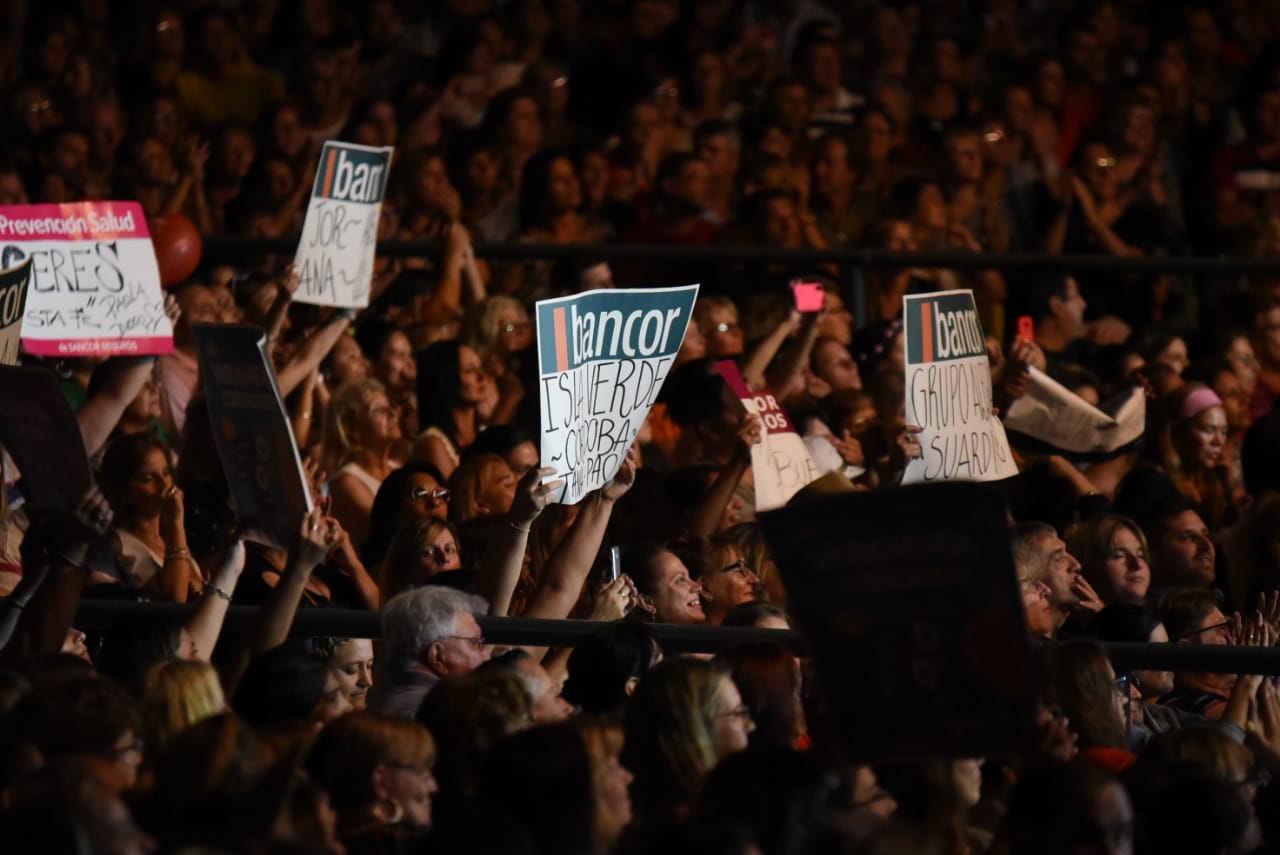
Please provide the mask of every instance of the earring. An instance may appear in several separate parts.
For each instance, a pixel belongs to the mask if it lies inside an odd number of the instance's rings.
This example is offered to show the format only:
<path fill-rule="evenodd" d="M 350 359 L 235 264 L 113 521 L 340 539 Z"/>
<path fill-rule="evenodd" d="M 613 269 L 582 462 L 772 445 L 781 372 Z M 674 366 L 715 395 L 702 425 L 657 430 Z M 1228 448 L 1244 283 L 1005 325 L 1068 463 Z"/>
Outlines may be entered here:
<path fill-rule="evenodd" d="M 374 813 L 376 817 L 386 825 L 396 825 L 402 821 L 404 817 L 404 810 L 402 805 L 395 799 L 388 798 L 377 802 L 374 808 Z"/>

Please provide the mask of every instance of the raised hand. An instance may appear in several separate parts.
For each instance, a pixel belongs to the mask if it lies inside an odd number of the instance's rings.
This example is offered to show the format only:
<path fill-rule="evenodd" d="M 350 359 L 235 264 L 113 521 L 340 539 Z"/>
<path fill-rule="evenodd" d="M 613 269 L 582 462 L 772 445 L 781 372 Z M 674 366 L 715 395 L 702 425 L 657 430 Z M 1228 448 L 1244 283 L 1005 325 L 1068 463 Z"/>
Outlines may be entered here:
<path fill-rule="evenodd" d="M 865 458 L 861 444 L 858 440 L 854 438 L 849 430 L 845 429 L 839 439 L 834 442 L 836 448 L 845 464 L 855 466 L 865 466 Z"/>
<path fill-rule="evenodd" d="M 626 459 L 613 478 L 599 490 L 605 499 L 615 502 L 623 496 L 634 484 L 637 472 L 640 466 L 640 460 L 639 451 L 637 445 L 632 445 L 627 452 Z"/>
<path fill-rule="evenodd" d="M 627 575 L 623 574 L 599 590 L 594 598 L 590 620 L 610 622 L 624 618 L 637 603 L 638 593 L 633 581 Z"/>
<path fill-rule="evenodd" d="M 1069 589 L 1078 596 L 1080 601 L 1076 607 L 1080 611 L 1093 614 L 1100 612 L 1105 605 L 1097 593 L 1083 575 L 1077 573 L 1073 578 Z"/>
<path fill-rule="evenodd" d="M 509 514 L 511 523 L 519 528 L 527 530 L 541 513 L 551 502 L 564 483 L 562 479 L 556 479 L 542 484 L 542 479 L 555 473 L 554 467 L 543 467 L 539 469 L 530 469 L 519 482 Z"/>
<path fill-rule="evenodd" d="M 322 508 L 316 507 L 304 515 L 299 527 L 298 535 L 294 549 L 294 567 L 300 572 L 308 574 L 325 559 L 336 539 L 336 534 L 329 525 Z"/>
<path fill-rule="evenodd" d="M 162 540 L 168 545 L 176 541 L 180 541 L 184 536 L 184 519 L 185 515 L 183 491 L 174 484 L 163 493 L 160 517 L 160 532 Z"/>

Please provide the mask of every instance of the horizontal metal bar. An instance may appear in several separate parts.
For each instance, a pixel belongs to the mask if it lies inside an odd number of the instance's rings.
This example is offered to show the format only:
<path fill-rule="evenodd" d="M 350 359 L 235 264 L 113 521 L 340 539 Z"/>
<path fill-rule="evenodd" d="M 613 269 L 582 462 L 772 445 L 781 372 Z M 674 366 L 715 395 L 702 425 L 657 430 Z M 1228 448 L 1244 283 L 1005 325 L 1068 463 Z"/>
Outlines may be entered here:
<path fill-rule="evenodd" d="M 478 257 L 499 260 L 553 260 L 565 258 L 599 258 L 615 261 L 641 260 L 656 263 L 726 263 L 833 264 L 864 268 L 944 268 L 962 270 L 996 269 L 1008 272 L 1059 270 L 1078 273 L 1147 274 L 1170 273 L 1228 276 L 1280 273 L 1280 257 L 1176 256 L 1161 255 L 1137 258 L 1124 258 L 1107 255 L 1064 255 L 1028 252 L 979 254 L 956 252 L 924 252 L 902 253 L 871 249 L 787 249 L 759 246 L 717 246 L 695 247 L 652 244 L 597 244 L 585 245 L 504 243 L 478 243 L 474 248 Z M 241 236 L 209 236 L 204 239 L 205 254 L 210 259 L 238 258 L 266 253 L 294 254 L 298 238 L 261 238 Z M 378 253 L 389 257 L 436 256 L 442 251 L 442 241 L 379 241 Z"/>
<path fill-rule="evenodd" d="M 661 624 L 650 625 L 663 650 L 670 653 L 716 652 L 750 641 L 776 641 L 804 653 L 806 643 L 798 631 Z M 603 623 L 581 620 L 550 620 L 513 617 L 486 617 L 479 619 L 482 631 L 488 641 L 496 644 L 559 647 L 573 646 L 577 641 L 603 627 Z M 324 635 L 343 637 L 381 638 L 382 632 L 378 613 L 337 609 L 299 609 L 290 630 L 290 636 L 297 637 Z M 87 600 L 80 603 L 74 624 L 82 630 L 104 630 L 121 621 L 146 616 L 185 619 L 195 609 L 193 605 L 159 604 Z M 257 621 L 259 608 L 251 606 L 231 606 L 225 624 L 232 632 L 245 629 Z"/>
<path fill-rule="evenodd" d="M 1106 643 L 1105 647 L 1118 672 L 1140 669 L 1280 676 L 1280 649 L 1221 645 Z M 777 641 L 804 655 L 808 652 L 806 641 L 799 631 L 654 623 L 649 625 L 666 653 L 715 653 L 749 641 Z M 486 617 L 479 620 L 485 639 L 497 644 L 560 647 L 569 647 L 606 624 L 582 620 L 552 620 L 510 617 Z M 289 633 L 295 637 L 323 635 L 380 639 L 382 632 L 378 613 L 336 609 L 299 609 Z M 123 620 L 147 616 L 186 618 L 196 608 L 192 605 L 158 604 L 86 600 L 79 605 L 75 625 L 84 630 L 104 630 Z M 234 631 L 249 627 L 258 619 L 259 607 L 231 606 L 226 625 Z M 1055 642 L 1035 642 L 1039 646 Z"/>

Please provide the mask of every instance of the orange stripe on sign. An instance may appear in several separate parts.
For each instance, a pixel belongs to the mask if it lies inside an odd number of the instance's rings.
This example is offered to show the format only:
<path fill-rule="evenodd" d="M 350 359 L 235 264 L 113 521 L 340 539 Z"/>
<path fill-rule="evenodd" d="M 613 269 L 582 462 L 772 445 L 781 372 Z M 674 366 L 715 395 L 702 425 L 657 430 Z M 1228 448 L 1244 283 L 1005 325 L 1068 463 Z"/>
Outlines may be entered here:
<path fill-rule="evenodd" d="M 330 149 L 326 165 L 323 186 L 322 196 L 327 197 L 331 195 L 334 167 L 337 153 L 337 149 Z"/>
<path fill-rule="evenodd" d="M 565 308 L 558 308 L 553 310 L 553 321 L 556 352 L 556 371 L 564 371 L 568 369 L 569 365 L 568 347 Z"/>
<path fill-rule="evenodd" d="M 920 303 L 921 322 L 922 362 L 928 363 L 934 361 L 934 351 L 932 314 L 933 304 L 926 301 Z"/>

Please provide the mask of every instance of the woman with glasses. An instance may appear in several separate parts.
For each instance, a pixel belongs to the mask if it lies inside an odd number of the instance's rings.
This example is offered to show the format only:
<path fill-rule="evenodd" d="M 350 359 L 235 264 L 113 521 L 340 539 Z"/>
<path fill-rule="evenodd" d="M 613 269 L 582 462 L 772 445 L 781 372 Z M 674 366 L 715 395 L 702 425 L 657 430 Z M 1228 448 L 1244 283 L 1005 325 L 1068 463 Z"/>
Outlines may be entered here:
<path fill-rule="evenodd" d="M 727 539 L 718 537 L 709 539 L 696 539 L 673 545 L 673 550 L 697 580 L 703 590 L 703 608 L 708 624 L 719 625 L 730 610 L 734 607 L 760 598 L 761 586 L 758 576 L 746 562 L 736 545 Z"/>
<path fill-rule="evenodd" d="M 725 663 L 685 658 L 664 660 L 643 676 L 635 691 L 625 720 L 626 740 L 620 761 L 635 777 L 631 789 L 638 837 L 642 840 L 657 840 L 687 814 L 696 800 L 709 773 L 722 758 L 745 749 L 754 724 Z"/>
<path fill-rule="evenodd" d="M 330 405 L 323 446 L 323 467 L 332 474 L 329 484 L 332 514 L 350 534 L 353 543 L 363 543 L 368 538 L 374 499 L 383 480 L 400 465 L 392 459 L 392 453 L 401 436 L 398 413 L 390 403 L 384 387 L 378 380 L 368 379 L 347 384 L 336 392 Z"/>
<path fill-rule="evenodd" d="M 361 548 L 361 558 L 376 576 L 381 575 L 381 565 L 386 556 L 387 550 L 397 531 L 407 523 L 420 521 L 428 517 L 446 519 L 451 495 L 439 470 L 430 464 L 411 461 L 387 476 L 379 487 L 370 512 L 370 533 Z"/>
<path fill-rule="evenodd" d="M 1119 773 L 1133 763 L 1134 756 L 1126 746 L 1126 726 L 1131 710 L 1130 684 L 1127 675 L 1118 679 L 1102 646 L 1094 641 L 1073 640 L 1043 647 L 1038 662 L 1041 679 L 1052 700 L 1061 708 L 1079 738 L 1078 743 L 1082 755 L 1111 772 Z"/>
<path fill-rule="evenodd" d="M 432 736 L 421 723 L 365 711 L 350 713 L 328 724 L 318 738 L 309 757 L 310 772 L 329 794 L 330 803 L 337 816 L 337 831 L 348 855 L 407 851 L 408 844 L 422 837 L 433 821 L 432 802 L 438 788 L 433 774 L 436 752 Z"/>

